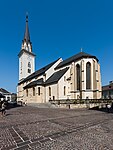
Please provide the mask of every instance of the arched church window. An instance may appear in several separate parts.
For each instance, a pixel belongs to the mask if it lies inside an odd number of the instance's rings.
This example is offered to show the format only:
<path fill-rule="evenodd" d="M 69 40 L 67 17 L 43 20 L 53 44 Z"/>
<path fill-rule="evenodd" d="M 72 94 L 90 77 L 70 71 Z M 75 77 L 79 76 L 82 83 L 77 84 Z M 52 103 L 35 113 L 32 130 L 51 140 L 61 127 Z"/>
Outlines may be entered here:
<path fill-rule="evenodd" d="M 91 89 L 91 63 L 89 62 L 87 62 L 86 67 L 86 89 Z"/>
<path fill-rule="evenodd" d="M 40 95 L 40 87 L 38 87 L 38 95 Z"/>
<path fill-rule="evenodd" d="M 26 89 L 26 95 L 28 98 L 28 89 Z"/>
<path fill-rule="evenodd" d="M 77 90 L 80 90 L 80 65 L 78 63 L 76 66 L 76 76 L 77 86 Z"/>
<path fill-rule="evenodd" d="M 66 86 L 64 86 L 64 97 L 66 94 Z"/>
<path fill-rule="evenodd" d="M 49 96 L 51 96 L 51 87 L 49 87 Z"/>
<path fill-rule="evenodd" d="M 33 96 L 35 96 L 35 87 L 33 87 Z"/>
<path fill-rule="evenodd" d="M 31 68 L 31 64 L 32 63 L 28 62 L 28 67 Z"/>

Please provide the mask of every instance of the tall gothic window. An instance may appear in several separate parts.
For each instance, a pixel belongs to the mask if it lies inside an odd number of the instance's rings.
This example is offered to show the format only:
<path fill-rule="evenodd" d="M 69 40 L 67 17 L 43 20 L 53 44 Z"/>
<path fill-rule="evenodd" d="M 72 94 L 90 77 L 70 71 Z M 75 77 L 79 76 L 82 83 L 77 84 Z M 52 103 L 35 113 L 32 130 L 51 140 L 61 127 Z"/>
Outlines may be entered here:
<path fill-rule="evenodd" d="M 91 89 L 91 66 L 90 62 L 87 62 L 86 67 L 86 89 Z"/>
<path fill-rule="evenodd" d="M 51 87 L 49 87 L 49 96 L 51 96 Z"/>
<path fill-rule="evenodd" d="M 77 78 L 76 82 L 77 80 L 77 90 L 80 90 L 80 65 L 78 63 L 76 66 Z"/>

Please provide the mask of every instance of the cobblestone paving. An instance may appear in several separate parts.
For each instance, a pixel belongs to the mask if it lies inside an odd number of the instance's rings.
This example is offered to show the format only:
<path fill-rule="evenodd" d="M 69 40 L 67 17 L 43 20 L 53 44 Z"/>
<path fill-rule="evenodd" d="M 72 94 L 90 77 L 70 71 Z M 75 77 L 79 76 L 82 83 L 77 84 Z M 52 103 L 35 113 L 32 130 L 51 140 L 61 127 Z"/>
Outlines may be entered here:
<path fill-rule="evenodd" d="M 7 110 L 7 115 L 4 117 L 0 117 L 0 150 L 113 150 L 113 114 L 111 113 L 107 113 L 98 111 L 83 109 L 77 109 L 73 110 L 65 109 L 40 108 L 26 106 L 27 107 L 20 107 Z"/>

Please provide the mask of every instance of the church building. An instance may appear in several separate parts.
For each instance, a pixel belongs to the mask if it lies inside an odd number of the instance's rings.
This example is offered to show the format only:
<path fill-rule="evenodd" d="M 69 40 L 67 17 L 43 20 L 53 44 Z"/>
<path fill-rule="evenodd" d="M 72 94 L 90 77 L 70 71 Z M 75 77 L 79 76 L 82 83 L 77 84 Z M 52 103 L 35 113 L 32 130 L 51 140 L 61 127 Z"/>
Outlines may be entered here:
<path fill-rule="evenodd" d="M 101 89 L 101 79 L 100 66 L 99 61 L 97 57 L 86 53 L 85 52 L 81 52 L 71 57 L 64 60 L 61 58 L 57 59 L 49 64 L 48 64 L 42 68 L 36 71 L 35 70 L 35 55 L 32 50 L 32 44 L 30 40 L 30 35 L 28 25 L 28 16 L 26 16 L 26 25 L 24 37 L 21 48 L 19 55 L 18 53 L 19 61 L 19 80 L 17 88 L 17 93 L 18 101 L 21 101 L 29 103 L 47 103 L 50 99 L 52 100 L 73 99 L 100 99 L 101 97 L 102 90 Z"/>

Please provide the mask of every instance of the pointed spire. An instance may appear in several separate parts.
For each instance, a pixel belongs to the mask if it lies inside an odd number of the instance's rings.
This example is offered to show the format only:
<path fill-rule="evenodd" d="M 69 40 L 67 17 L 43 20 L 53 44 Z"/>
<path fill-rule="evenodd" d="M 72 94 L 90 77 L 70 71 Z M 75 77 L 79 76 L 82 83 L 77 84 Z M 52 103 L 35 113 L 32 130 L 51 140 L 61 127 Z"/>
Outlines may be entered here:
<path fill-rule="evenodd" d="M 30 41 L 30 37 L 28 25 L 28 14 L 26 14 L 26 25 L 24 37 L 24 42 L 25 40 L 27 45 Z"/>

